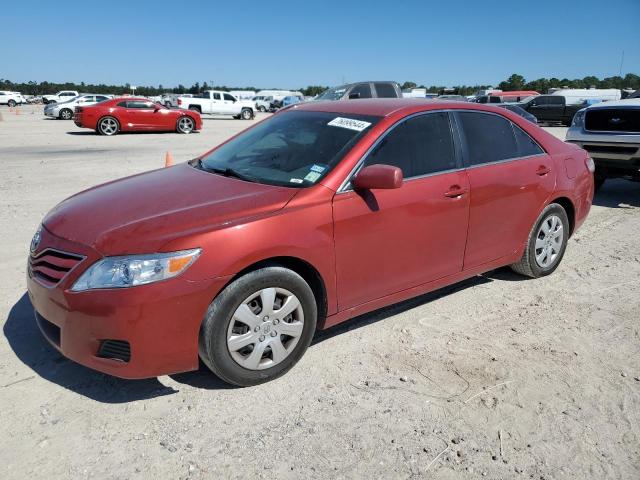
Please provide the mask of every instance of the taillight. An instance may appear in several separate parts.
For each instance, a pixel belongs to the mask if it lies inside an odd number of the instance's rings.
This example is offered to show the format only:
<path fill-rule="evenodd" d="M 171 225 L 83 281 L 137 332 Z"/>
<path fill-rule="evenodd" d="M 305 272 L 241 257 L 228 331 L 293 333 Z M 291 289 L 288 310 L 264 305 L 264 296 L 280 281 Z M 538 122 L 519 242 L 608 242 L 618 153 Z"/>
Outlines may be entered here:
<path fill-rule="evenodd" d="M 182 100 L 181 99 L 177 99 L 177 104 L 180 105 L 182 104 Z"/>
<path fill-rule="evenodd" d="M 595 164 L 592 158 L 591 157 L 587 157 L 585 160 L 585 163 L 588 170 L 592 173 L 596 172 L 595 171 Z"/>
<path fill-rule="evenodd" d="M 83 109 L 83 107 L 76 106 L 75 109 L 75 113 L 81 113 Z"/>

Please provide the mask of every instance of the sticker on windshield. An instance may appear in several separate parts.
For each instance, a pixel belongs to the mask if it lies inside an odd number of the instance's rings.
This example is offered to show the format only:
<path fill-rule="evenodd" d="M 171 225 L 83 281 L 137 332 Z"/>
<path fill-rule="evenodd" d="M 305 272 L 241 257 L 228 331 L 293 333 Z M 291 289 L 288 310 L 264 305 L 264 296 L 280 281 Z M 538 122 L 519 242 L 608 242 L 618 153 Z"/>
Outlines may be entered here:
<path fill-rule="evenodd" d="M 326 167 L 319 165 L 315 164 L 310 167 L 310 169 L 311 171 L 321 173 L 326 169 Z"/>
<path fill-rule="evenodd" d="M 372 124 L 369 122 L 354 119 L 339 117 L 337 117 L 328 123 L 329 126 L 334 126 L 348 129 L 360 132 Z"/>
<path fill-rule="evenodd" d="M 290 183 L 295 183 L 299 184 L 303 183 L 303 179 L 295 178 L 291 178 L 290 181 Z"/>
<path fill-rule="evenodd" d="M 321 177 L 321 174 L 317 172 L 312 172 L 314 171 L 310 172 L 304 177 L 304 180 L 311 182 L 315 182 L 317 180 Z"/>

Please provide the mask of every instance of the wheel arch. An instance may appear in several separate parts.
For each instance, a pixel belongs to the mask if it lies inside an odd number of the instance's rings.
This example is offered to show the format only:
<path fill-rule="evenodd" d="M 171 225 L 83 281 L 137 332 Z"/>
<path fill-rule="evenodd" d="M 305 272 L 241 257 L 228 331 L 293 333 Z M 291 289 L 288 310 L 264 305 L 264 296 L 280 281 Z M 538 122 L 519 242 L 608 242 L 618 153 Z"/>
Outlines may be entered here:
<path fill-rule="evenodd" d="M 326 286 L 325 282 L 317 268 L 305 260 L 298 257 L 288 256 L 277 256 L 263 259 L 244 268 L 232 277 L 225 287 L 237 279 L 253 271 L 263 268 L 273 266 L 279 266 L 293 271 L 302 277 L 308 283 L 312 290 L 315 298 L 318 309 L 318 328 L 322 328 L 328 309 L 328 303 Z"/>
<path fill-rule="evenodd" d="M 569 221 L 570 227 L 569 236 L 571 236 L 575 229 L 575 207 L 572 201 L 567 197 L 561 196 L 551 200 L 548 204 L 554 203 L 558 204 L 563 207 L 567 214 Z"/>

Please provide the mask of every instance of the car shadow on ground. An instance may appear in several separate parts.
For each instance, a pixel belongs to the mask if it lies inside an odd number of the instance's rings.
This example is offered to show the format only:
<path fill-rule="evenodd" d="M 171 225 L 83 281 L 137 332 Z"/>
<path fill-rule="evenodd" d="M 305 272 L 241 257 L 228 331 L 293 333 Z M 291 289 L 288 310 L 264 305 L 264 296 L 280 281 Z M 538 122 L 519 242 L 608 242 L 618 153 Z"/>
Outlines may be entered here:
<path fill-rule="evenodd" d="M 185 135 L 179 133 L 175 131 L 136 131 L 134 132 L 119 132 L 116 136 L 129 135 L 163 135 L 172 134 Z M 88 130 L 86 131 L 70 131 L 66 132 L 67 135 L 78 136 L 103 136 L 92 130 Z M 201 133 L 198 131 L 192 131 L 187 135 L 192 135 Z"/>
<path fill-rule="evenodd" d="M 165 386 L 156 379 L 138 380 L 124 380 L 94 371 L 65 358 L 46 341 L 36 325 L 32 306 L 26 292 L 11 309 L 4 325 L 3 332 L 10 346 L 18 358 L 39 376 L 62 387 L 99 402 L 115 404 L 153 398 L 178 393 L 175 389 Z M 6 384 L 11 385 L 13 381 Z"/>
<path fill-rule="evenodd" d="M 640 182 L 634 182 L 623 179 L 608 179 L 594 196 L 593 203 L 594 205 L 613 208 L 623 208 L 640 207 Z"/>

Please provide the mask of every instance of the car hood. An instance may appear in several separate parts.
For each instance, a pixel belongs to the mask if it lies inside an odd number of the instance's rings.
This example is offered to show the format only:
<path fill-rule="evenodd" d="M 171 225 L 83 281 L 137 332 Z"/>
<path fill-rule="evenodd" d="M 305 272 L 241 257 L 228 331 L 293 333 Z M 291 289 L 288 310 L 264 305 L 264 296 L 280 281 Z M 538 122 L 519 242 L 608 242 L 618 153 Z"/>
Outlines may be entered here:
<path fill-rule="evenodd" d="M 590 110 L 600 109 L 617 108 L 623 107 L 634 108 L 640 108 L 640 98 L 636 98 L 632 99 L 627 99 L 615 101 L 602 102 L 586 107 Z"/>
<path fill-rule="evenodd" d="M 55 235 L 68 240 L 90 246 L 104 255 L 118 255 L 130 253 L 149 253 L 160 251 L 167 242 L 191 234 L 206 232 L 234 222 L 268 214 L 283 208 L 296 193 L 296 189 L 259 184 L 213 174 L 199 170 L 187 164 L 181 164 L 173 167 L 149 172 L 107 183 L 79 193 L 63 201 L 47 214 L 43 222 L 44 227 Z"/>

